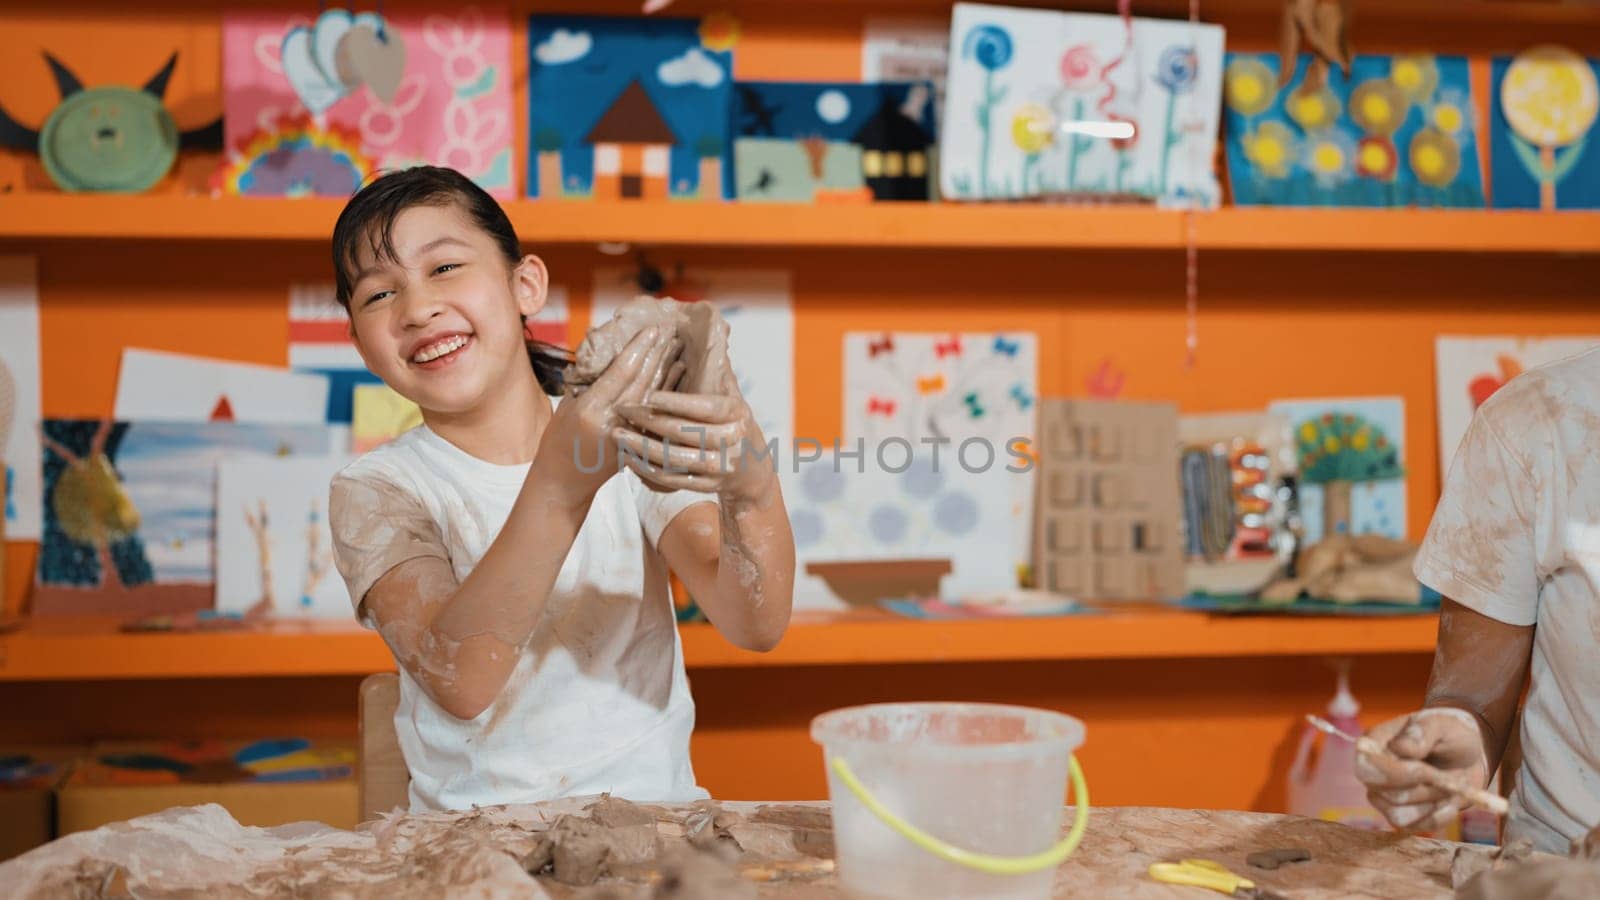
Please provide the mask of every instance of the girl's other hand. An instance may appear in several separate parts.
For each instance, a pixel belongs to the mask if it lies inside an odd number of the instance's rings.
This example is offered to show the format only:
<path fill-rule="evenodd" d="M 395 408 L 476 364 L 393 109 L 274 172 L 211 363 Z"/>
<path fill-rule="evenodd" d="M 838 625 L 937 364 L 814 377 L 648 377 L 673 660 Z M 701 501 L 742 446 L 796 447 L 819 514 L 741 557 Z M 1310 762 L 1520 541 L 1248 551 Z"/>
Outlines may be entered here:
<path fill-rule="evenodd" d="M 733 502 L 760 502 L 776 489 L 776 458 L 770 452 L 754 416 L 730 372 L 724 382 L 724 394 L 694 394 L 665 391 L 652 392 L 643 402 L 617 404 L 617 412 L 625 423 L 613 427 L 611 433 L 622 454 L 622 461 L 648 484 L 674 490 L 681 489 L 713 493 Z"/>
<path fill-rule="evenodd" d="M 558 404 L 541 442 L 535 465 L 541 469 L 540 476 L 559 484 L 558 495 L 575 506 L 589 503 L 597 491 L 619 468 L 611 430 L 615 426 L 618 406 L 640 403 L 665 380 L 682 347 L 671 330 L 652 326 L 635 335 L 597 380 L 576 396 L 566 398 Z"/>

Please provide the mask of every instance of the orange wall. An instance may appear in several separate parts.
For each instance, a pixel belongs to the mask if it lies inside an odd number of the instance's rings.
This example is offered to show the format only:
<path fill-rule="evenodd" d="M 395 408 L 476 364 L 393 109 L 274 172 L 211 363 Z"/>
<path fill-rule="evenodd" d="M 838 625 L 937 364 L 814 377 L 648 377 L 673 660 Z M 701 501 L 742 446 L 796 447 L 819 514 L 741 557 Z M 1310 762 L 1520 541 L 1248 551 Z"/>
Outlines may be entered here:
<path fill-rule="evenodd" d="M 1195 369 L 1184 369 L 1183 258 L 1170 253 L 883 251 L 737 253 L 697 250 L 682 255 L 687 264 L 784 266 L 794 270 L 797 361 L 796 429 L 826 441 L 841 430 L 841 335 L 855 329 L 1030 330 L 1040 335 L 1040 387 L 1047 395 L 1081 394 L 1086 380 L 1104 360 L 1126 373 L 1128 399 L 1176 399 L 1187 412 L 1252 409 L 1280 397 L 1399 394 L 1407 401 L 1409 533 L 1419 537 L 1437 492 L 1432 346 L 1438 333 L 1596 333 L 1600 260 L 1471 256 L 1208 253 L 1200 256 L 1200 352 Z M 1316 659 L 795 668 L 695 672 L 692 676 L 701 711 L 694 752 L 703 781 L 721 796 L 821 796 L 822 774 L 805 722 L 823 709 L 867 700 L 945 697 L 1025 702 L 1074 712 L 1090 723 L 1085 759 L 1098 802 L 1277 809 L 1295 716 L 1325 701 L 1332 675 Z M 0 243 L 0 252 L 33 252 L 40 258 L 45 416 L 103 416 L 111 413 L 119 351 L 131 345 L 280 365 L 285 361 L 287 284 L 329 277 L 322 245 L 87 242 Z M 6 709 L 36 710 L 0 720 L 0 740 L 194 734 L 352 733 L 355 682 L 343 678 L 274 680 L 0 685 Z M 27 41 L 74 45 L 75 65 L 88 83 L 139 78 L 165 58 L 151 30 L 108 37 L 107 24 L 129 25 L 134 15 L 109 4 L 75 4 L 69 13 L 35 2 L 0 16 L 0 103 L 29 122 L 42 115 L 40 72 Z M 742 78 L 857 76 L 856 34 L 864 4 L 732 4 L 749 12 L 736 68 Z M 1438 50 L 1509 50 L 1548 38 L 1600 50 L 1595 29 L 1477 28 L 1430 22 L 1427 28 L 1364 29 L 1358 18 L 1357 47 L 1375 52 L 1424 41 Z M 1374 721 L 1417 703 L 1429 660 L 1420 656 L 1366 658 L 1356 666 L 1356 688 Z M 140 29 L 191 30 L 197 71 L 216 33 L 213 3 L 171 1 L 139 10 Z M 573 291 L 574 321 L 586 321 L 591 268 L 608 260 L 589 250 L 566 248 L 547 253 L 555 278 Z M 201 75 L 173 84 L 182 125 L 196 124 L 217 111 Z M 16 609 L 31 575 L 32 547 L 9 546 L 5 607 Z M 1232 36 L 1265 48 L 1276 30 L 1268 19 L 1239 19 Z"/>

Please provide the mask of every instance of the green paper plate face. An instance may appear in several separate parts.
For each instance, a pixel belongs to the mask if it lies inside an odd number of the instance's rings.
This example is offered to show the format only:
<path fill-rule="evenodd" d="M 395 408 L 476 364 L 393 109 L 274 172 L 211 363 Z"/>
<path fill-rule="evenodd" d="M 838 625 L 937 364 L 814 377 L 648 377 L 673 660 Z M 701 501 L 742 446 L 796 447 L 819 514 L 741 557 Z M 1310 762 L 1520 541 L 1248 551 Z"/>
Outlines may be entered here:
<path fill-rule="evenodd" d="M 151 187 L 169 172 L 176 159 L 179 138 L 176 126 L 158 98 L 146 92 L 120 87 L 103 87 L 84 90 L 69 96 L 50 116 L 41 132 L 39 150 L 43 164 L 51 177 L 64 191 L 112 192 L 141 192 Z"/>

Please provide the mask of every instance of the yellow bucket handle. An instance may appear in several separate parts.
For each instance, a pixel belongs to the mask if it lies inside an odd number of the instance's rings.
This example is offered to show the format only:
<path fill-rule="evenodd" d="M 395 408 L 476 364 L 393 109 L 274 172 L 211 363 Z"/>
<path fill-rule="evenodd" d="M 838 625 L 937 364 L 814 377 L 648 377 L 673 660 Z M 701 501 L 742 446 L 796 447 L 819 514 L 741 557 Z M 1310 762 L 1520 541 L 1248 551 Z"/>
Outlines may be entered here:
<path fill-rule="evenodd" d="M 943 860 L 991 875 L 1025 875 L 1057 867 L 1076 850 L 1087 828 L 1089 813 L 1088 790 L 1082 770 L 1074 755 L 1069 757 L 1069 775 L 1076 806 L 1075 820 L 1066 837 L 1053 847 L 1035 854 L 1019 857 L 1005 857 L 973 852 L 952 845 L 918 828 L 889 810 L 862 784 L 842 757 L 834 755 L 830 762 L 831 768 L 853 795 L 886 825 L 922 849 Z"/>

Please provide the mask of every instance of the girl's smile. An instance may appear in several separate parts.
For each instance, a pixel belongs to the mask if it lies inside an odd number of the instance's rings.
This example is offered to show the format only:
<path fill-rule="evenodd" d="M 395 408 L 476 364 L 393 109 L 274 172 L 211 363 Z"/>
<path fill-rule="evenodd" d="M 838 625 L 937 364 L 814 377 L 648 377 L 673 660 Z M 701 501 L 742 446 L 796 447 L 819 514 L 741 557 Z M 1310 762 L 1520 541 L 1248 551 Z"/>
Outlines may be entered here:
<path fill-rule="evenodd" d="M 464 356 L 474 343 L 472 334 L 457 331 L 427 336 L 413 343 L 413 349 L 407 356 L 414 367 L 426 370 L 440 369 L 449 366 Z"/>

